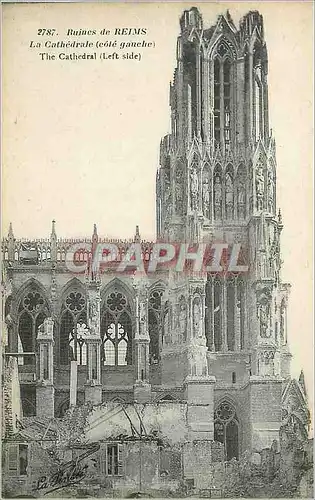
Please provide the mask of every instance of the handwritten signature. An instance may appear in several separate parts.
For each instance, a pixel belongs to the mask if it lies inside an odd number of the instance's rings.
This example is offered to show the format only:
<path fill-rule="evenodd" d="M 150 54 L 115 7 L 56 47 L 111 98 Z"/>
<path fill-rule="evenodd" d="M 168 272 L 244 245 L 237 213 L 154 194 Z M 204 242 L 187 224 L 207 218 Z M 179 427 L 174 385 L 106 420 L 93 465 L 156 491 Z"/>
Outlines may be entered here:
<path fill-rule="evenodd" d="M 82 460 L 92 454 L 99 449 L 99 445 L 97 445 L 88 450 L 75 459 L 60 466 L 58 470 L 50 476 L 44 475 L 40 477 L 37 481 L 34 489 L 38 491 L 41 490 L 48 489 L 45 494 L 67 486 L 75 484 L 79 482 L 86 477 L 88 466 L 87 464 L 81 464 Z"/>
<path fill-rule="evenodd" d="M 76 462 L 72 462 L 63 469 L 60 469 L 49 477 L 44 475 L 39 478 L 36 485 L 35 490 L 40 490 L 50 488 L 56 489 L 64 487 L 69 485 L 74 484 L 82 480 L 86 475 L 87 464 L 83 465 Z"/>

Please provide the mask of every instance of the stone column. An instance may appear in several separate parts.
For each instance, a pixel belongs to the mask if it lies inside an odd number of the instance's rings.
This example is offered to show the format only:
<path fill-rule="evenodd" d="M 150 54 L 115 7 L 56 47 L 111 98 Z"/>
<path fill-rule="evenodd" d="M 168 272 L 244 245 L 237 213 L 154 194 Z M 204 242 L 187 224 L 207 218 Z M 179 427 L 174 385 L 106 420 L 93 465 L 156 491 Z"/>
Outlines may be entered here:
<path fill-rule="evenodd" d="M 134 393 L 134 400 L 138 402 L 146 402 L 151 400 L 151 386 L 149 382 L 149 345 L 150 341 L 148 325 L 148 285 L 145 278 L 146 277 L 136 276 L 134 280 L 134 286 L 136 294 L 135 300 L 136 322 L 136 328 L 134 340 L 135 370 Z"/>
<path fill-rule="evenodd" d="M 87 348 L 87 379 L 85 385 L 85 402 L 91 402 L 94 404 L 100 404 L 102 400 L 101 365 L 100 361 L 101 357 L 100 353 L 101 345 L 100 320 L 100 296 L 99 283 L 95 281 L 91 281 L 88 286 L 88 324 L 89 334 L 86 335 L 85 340 Z"/>
<path fill-rule="evenodd" d="M 221 314 L 222 322 L 221 326 L 222 336 L 222 351 L 225 352 L 228 350 L 227 343 L 227 287 L 226 278 L 224 275 L 222 282 L 222 309 Z"/>
<path fill-rule="evenodd" d="M 102 400 L 101 369 L 100 354 L 101 339 L 99 335 L 86 335 L 87 353 L 87 380 L 85 384 L 85 402 L 90 402 L 94 404 L 100 404 Z"/>
<path fill-rule="evenodd" d="M 37 360 L 37 372 L 36 401 L 36 415 L 50 418 L 54 418 L 54 396 L 53 373 L 53 348 L 54 344 L 53 331 L 54 323 L 52 318 L 46 318 L 43 324 L 38 328 L 37 337 L 37 342 L 39 349 L 39 356 Z"/>
<path fill-rule="evenodd" d="M 207 353 L 207 349 L 204 325 L 204 299 L 205 279 L 199 279 L 190 283 L 192 326 L 192 330 L 187 353 L 189 368 L 189 373 L 184 382 L 185 394 L 188 406 L 187 417 L 187 422 L 191 441 L 200 439 L 209 440 L 213 439 L 213 414 L 214 410 L 213 405 L 215 377 L 209 375 Z"/>
<path fill-rule="evenodd" d="M 214 279 L 215 278 L 211 277 L 210 287 L 211 291 L 211 307 L 210 316 L 211 326 L 212 338 L 210 347 L 210 351 L 215 351 L 215 337 L 214 318 Z"/>
<path fill-rule="evenodd" d="M 235 346 L 235 350 L 240 352 L 241 344 L 240 331 L 241 327 L 240 322 L 240 315 L 241 305 L 239 300 L 238 299 L 238 281 L 237 277 L 235 277 L 234 284 L 234 330 L 235 334 L 234 336 Z"/>

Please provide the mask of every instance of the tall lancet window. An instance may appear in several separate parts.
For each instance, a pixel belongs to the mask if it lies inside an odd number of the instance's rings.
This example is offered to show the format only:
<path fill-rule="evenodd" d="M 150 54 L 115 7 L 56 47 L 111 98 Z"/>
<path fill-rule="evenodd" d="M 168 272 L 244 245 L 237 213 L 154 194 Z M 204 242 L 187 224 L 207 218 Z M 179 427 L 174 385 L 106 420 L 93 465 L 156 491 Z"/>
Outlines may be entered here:
<path fill-rule="evenodd" d="M 256 76 L 255 75 L 254 94 L 254 100 L 255 104 L 254 108 L 255 126 L 255 140 L 258 141 L 261 135 L 262 129 L 261 111 L 262 109 L 262 91 L 260 79 Z"/>
<path fill-rule="evenodd" d="M 68 365 L 72 360 L 76 360 L 81 365 L 86 365 L 86 345 L 85 338 L 88 333 L 87 329 L 86 298 L 83 290 L 73 289 L 64 298 L 62 304 L 62 310 L 60 322 L 59 353 L 61 365 Z"/>
<path fill-rule="evenodd" d="M 224 140 L 226 145 L 230 144 L 231 136 L 231 64 L 229 60 L 225 60 L 223 66 L 223 80 L 224 102 Z"/>
<path fill-rule="evenodd" d="M 214 137 L 216 141 L 220 142 L 220 126 L 221 118 L 220 89 L 221 85 L 220 84 L 220 63 L 218 59 L 215 59 L 214 64 Z"/>
<path fill-rule="evenodd" d="M 187 91 L 187 116 L 188 124 L 187 129 L 188 135 L 188 139 L 191 140 L 197 131 L 197 65 L 196 52 L 197 48 L 194 42 L 186 42 L 183 48 L 183 50 L 184 82 L 185 80 Z"/>
<path fill-rule="evenodd" d="M 103 302 L 101 316 L 101 335 L 102 341 L 101 358 L 104 365 L 128 365 L 132 364 L 132 342 L 133 332 L 130 306 L 126 295 L 122 292 L 115 290 L 108 295 Z"/>
<path fill-rule="evenodd" d="M 39 289 L 34 285 L 30 285 L 20 302 L 18 310 L 18 352 L 22 353 L 31 352 L 35 352 L 36 346 L 36 341 L 38 329 L 42 324 L 48 312 L 48 308 L 46 300 Z M 30 365 L 35 363 L 35 357 L 32 355 L 25 355 L 19 358 L 19 364 Z"/>
<path fill-rule="evenodd" d="M 219 142 L 223 141 L 226 147 L 228 147 L 231 141 L 232 109 L 232 76 L 233 70 L 230 49 L 224 41 L 221 41 L 217 47 L 213 65 L 213 102 L 214 124 L 214 139 Z"/>
<path fill-rule="evenodd" d="M 254 49 L 253 58 L 253 72 L 254 70 L 253 79 L 253 108 L 255 136 L 255 140 L 258 141 L 263 134 L 263 109 L 262 86 L 262 74 L 261 49 L 257 44 Z"/>

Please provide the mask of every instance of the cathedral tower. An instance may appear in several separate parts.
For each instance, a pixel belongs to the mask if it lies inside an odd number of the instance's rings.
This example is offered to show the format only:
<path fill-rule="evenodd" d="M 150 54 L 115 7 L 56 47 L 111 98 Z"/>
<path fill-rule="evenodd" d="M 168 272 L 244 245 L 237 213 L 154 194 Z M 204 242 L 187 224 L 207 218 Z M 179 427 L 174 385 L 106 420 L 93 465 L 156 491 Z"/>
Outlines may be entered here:
<path fill-rule="evenodd" d="M 170 88 L 171 133 L 161 140 L 160 163 L 157 178 L 157 234 L 159 239 L 171 241 L 241 244 L 248 267 L 248 273 L 236 274 L 222 272 L 209 274 L 198 286 L 204 299 L 202 311 L 207 349 L 207 376 L 215 378 L 214 413 L 214 438 L 230 443 L 229 455 L 236 455 L 239 443 L 241 449 L 270 446 L 274 439 L 278 439 L 281 420 L 281 397 L 283 380 L 290 375 L 290 355 L 287 344 L 286 315 L 289 285 L 282 282 L 280 276 L 280 237 L 282 226 L 281 216 L 276 207 L 276 169 L 275 142 L 269 129 L 268 106 L 268 60 L 262 16 L 257 11 L 249 12 L 241 21 L 237 29 L 229 13 L 219 16 L 215 25 L 205 29 L 200 13 L 195 7 L 185 11 L 180 20 L 180 35 L 177 42 L 177 65 Z M 190 298 L 193 312 L 194 292 Z"/>

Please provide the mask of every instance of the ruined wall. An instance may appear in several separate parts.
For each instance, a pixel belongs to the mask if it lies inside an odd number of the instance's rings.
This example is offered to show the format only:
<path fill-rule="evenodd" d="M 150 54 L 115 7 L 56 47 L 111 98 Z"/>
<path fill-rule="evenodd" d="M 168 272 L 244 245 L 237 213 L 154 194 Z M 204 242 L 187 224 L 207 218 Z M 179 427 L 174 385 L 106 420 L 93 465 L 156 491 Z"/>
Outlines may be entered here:
<path fill-rule="evenodd" d="M 3 416 L 2 420 L 3 424 L 3 430 L 5 435 L 10 435 L 17 431 L 17 420 L 21 420 L 21 404 L 20 387 L 18 375 L 18 367 L 16 358 L 10 357 L 4 361 L 3 370 L 3 385 L 2 390 L 3 412 Z"/>
<path fill-rule="evenodd" d="M 160 402 L 141 405 L 129 405 L 126 409 L 131 420 L 136 429 L 140 431 L 140 422 L 135 409 L 136 408 L 141 418 L 146 431 L 149 435 L 156 433 L 164 440 L 171 443 L 178 443 L 186 440 L 188 430 L 187 426 L 186 417 L 187 406 L 185 403 L 165 402 Z M 123 411 L 120 404 L 108 402 L 94 409 L 93 413 L 89 416 L 86 429 L 86 437 L 87 441 L 92 442 L 100 440 L 113 439 L 121 434 L 126 435 L 131 435 L 130 422 Z"/>

